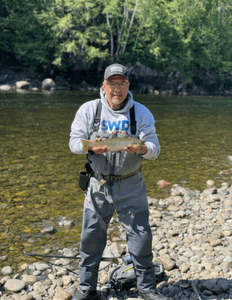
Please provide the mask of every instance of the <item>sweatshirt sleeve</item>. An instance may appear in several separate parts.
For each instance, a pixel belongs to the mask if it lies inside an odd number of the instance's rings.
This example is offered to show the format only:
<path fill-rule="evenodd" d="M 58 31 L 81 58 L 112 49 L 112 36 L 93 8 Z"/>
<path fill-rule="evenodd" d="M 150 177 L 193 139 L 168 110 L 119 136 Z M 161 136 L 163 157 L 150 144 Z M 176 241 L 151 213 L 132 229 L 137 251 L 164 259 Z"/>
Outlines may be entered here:
<path fill-rule="evenodd" d="M 85 154 L 87 153 L 83 153 L 83 146 L 80 140 L 82 140 L 80 139 L 89 140 L 89 136 L 90 136 L 94 119 L 94 111 L 96 110 L 97 102 L 96 100 L 85 103 L 79 109 L 76 114 L 73 122 L 71 126 L 71 130 L 69 143 L 69 147 L 71 151 L 75 154 Z"/>
<path fill-rule="evenodd" d="M 155 124 L 155 120 L 152 114 L 146 107 L 142 105 L 142 107 L 139 120 L 139 129 L 138 127 L 139 133 L 139 139 L 144 141 L 147 147 L 147 152 L 143 155 L 140 156 L 142 157 L 149 160 L 154 160 L 159 155 L 160 151 L 160 146 L 156 132 Z"/>

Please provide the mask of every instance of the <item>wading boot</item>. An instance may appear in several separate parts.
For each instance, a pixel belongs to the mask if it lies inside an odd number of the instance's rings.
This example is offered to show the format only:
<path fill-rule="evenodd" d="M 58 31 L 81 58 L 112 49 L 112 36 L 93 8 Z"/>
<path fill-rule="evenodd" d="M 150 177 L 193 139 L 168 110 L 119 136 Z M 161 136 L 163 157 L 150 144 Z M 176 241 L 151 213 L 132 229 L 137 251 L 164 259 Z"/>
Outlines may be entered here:
<path fill-rule="evenodd" d="M 139 296 L 146 300 L 168 300 L 173 298 L 169 298 L 157 292 L 144 293 L 138 292 Z"/>
<path fill-rule="evenodd" d="M 96 291 L 97 290 L 91 291 L 85 291 L 79 290 L 77 294 L 71 299 L 74 300 L 96 300 L 98 299 L 98 295 Z"/>

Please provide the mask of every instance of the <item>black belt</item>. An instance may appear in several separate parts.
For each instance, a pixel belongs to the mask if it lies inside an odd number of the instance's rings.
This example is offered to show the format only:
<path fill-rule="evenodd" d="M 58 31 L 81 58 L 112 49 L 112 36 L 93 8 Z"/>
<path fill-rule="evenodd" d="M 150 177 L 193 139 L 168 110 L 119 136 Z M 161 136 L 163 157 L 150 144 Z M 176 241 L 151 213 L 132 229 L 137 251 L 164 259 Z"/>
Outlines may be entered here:
<path fill-rule="evenodd" d="M 132 172 L 124 175 L 103 175 L 103 180 L 106 182 L 117 182 L 121 181 L 121 180 L 132 176 L 138 173 L 139 171 L 140 170 L 136 170 Z"/>

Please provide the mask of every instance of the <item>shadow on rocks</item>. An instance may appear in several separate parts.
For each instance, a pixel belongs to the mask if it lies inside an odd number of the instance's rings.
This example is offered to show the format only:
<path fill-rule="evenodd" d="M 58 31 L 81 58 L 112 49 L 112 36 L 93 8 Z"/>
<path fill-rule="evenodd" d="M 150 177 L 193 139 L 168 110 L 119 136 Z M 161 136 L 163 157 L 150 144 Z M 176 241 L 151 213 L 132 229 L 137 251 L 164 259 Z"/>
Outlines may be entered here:
<path fill-rule="evenodd" d="M 166 281 L 161 282 L 157 284 L 157 290 L 166 296 L 175 300 L 192 299 L 200 300 L 201 299 L 213 300 L 220 299 L 232 299 L 232 280 L 228 280 L 224 278 L 215 278 L 213 279 L 206 279 L 198 280 L 200 279 L 190 280 L 180 280 L 172 285 L 168 285 Z"/>

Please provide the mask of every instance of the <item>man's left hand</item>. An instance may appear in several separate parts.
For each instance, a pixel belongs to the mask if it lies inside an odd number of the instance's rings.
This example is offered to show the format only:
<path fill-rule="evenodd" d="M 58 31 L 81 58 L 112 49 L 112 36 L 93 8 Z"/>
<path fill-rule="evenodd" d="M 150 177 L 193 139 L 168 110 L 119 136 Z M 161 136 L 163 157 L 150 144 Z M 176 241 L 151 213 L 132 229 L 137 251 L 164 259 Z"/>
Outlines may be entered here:
<path fill-rule="evenodd" d="M 124 148 L 124 149 L 121 150 L 124 151 L 131 153 L 135 153 L 135 154 L 139 152 L 141 153 L 138 153 L 142 155 L 145 154 L 147 151 L 147 147 L 146 145 L 142 146 L 142 150 L 140 146 L 133 145 L 129 145 L 129 146 Z"/>

